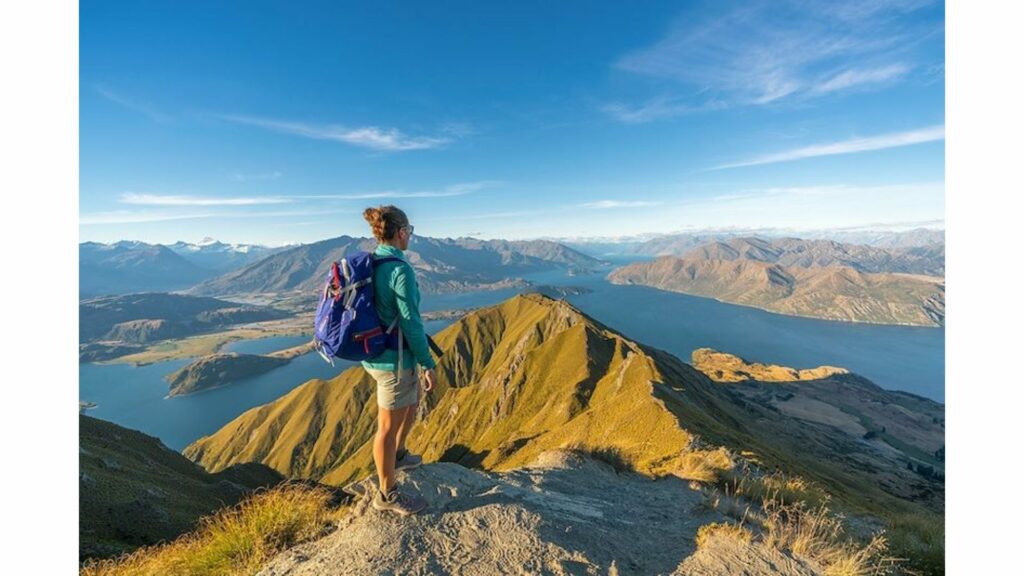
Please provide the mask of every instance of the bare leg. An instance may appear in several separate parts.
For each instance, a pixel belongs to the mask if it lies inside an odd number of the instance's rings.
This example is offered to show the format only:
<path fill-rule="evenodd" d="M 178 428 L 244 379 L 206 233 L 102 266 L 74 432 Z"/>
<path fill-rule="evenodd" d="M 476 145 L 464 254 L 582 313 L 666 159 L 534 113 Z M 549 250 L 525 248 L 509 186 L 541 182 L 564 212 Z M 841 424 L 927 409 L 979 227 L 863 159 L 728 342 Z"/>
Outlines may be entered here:
<path fill-rule="evenodd" d="M 405 449 L 405 443 L 409 432 L 414 425 L 416 417 L 418 404 L 415 404 L 395 412 L 397 413 L 403 410 L 407 410 L 403 418 L 397 424 L 397 446 L 396 451 L 400 451 Z"/>
<path fill-rule="evenodd" d="M 395 463 L 397 443 L 398 422 L 399 418 L 404 419 L 404 409 L 392 410 L 378 408 L 378 429 L 374 441 L 374 456 L 378 477 L 380 490 L 386 494 L 395 486 Z"/>

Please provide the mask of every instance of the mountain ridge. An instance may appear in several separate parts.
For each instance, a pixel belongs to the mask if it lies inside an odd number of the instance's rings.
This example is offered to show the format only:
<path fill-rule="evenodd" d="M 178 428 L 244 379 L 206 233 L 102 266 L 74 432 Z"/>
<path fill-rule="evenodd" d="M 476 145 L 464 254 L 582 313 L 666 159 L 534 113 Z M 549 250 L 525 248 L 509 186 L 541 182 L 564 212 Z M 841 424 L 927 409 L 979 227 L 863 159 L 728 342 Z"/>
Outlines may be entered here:
<path fill-rule="evenodd" d="M 616 269 L 607 276 L 612 283 L 645 285 L 658 289 L 714 298 L 724 302 L 751 306 L 778 313 L 831 320 L 925 326 L 942 326 L 945 318 L 945 284 L 943 279 L 892 273 L 869 273 L 845 266 L 833 265 L 814 267 L 787 266 L 758 260 L 739 258 L 728 259 L 708 258 L 692 259 L 664 256 L 650 262 L 633 263 Z"/>
<path fill-rule="evenodd" d="M 405 256 L 416 269 L 421 290 L 426 293 L 456 292 L 465 290 L 508 287 L 526 284 L 520 279 L 511 275 L 557 267 L 584 268 L 600 266 L 600 261 L 554 242 L 534 241 L 477 240 L 473 238 L 443 239 L 415 236 Z M 321 288 L 332 263 L 353 250 L 373 251 L 377 244 L 375 239 L 345 235 L 283 250 L 242 268 L 203 282 L 189 289 L 188 293 L 198 295 L 220 295 L 240 293 L 269 293 L 293 291 L 315 293 Z"/>

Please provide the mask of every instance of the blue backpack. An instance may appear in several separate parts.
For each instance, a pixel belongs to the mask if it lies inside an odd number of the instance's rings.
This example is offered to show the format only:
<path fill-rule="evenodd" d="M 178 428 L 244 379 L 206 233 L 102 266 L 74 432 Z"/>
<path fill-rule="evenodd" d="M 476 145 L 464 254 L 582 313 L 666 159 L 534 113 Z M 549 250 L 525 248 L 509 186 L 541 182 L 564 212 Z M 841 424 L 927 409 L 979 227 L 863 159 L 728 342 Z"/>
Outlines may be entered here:
<path fill-rule="evenodd" d="M 369 359 L 379 355 L 388 348 L 397 349 L 400 332 L 396 330 L 397 320 L 387 327 L 383 326 L 374 306 L 373 272 L 376 265 L 393 261 L 404 261 L 396 257 L 377 257 L 367 252 L 357 252 L 332 264 L 322 296 L 316 312 L 314 327 L 314 342 L 316 349 L 325 360 L 333 366 L 335 357 L 347 360 L 358 361 Z"/>

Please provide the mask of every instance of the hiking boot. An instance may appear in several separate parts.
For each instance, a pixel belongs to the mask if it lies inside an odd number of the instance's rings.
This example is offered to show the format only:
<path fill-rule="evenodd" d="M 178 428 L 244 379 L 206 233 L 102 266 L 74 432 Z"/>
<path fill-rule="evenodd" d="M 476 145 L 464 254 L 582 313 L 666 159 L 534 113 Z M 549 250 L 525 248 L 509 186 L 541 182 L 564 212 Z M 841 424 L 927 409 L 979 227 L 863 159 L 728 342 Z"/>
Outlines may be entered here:
<path fill-rule="evenodd" d="M 419 467 L 422 462 L 422 457 L 411 453 L 404 449 L 402 453 L 396 454 L 396 458 L 395 471 Z"/>
<path fill-rule="evenodd" d="M 380 511 L 391 511 L 399 514 L 403 516 L 414 514 L 426 508 L 427 504 L 423 498 L 415 495 L 404 494 L 396 488 L 393 488 L 386 496 L 378 489 L 372 503 L 373 508 Z"/>

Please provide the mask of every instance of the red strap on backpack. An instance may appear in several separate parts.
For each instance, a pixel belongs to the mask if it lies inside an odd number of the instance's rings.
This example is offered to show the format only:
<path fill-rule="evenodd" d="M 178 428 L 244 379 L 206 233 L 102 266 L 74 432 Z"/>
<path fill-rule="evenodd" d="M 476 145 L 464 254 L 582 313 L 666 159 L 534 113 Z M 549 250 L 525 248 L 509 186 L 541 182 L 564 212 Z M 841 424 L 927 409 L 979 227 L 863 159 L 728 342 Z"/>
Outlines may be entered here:
<path fill-rule="evenodd" d="M 334 283 L 334 288 L 336 291 L 334 298 L 335 301 L 338 301 L 341 297 L 341 283 L 340 272 L 339 267 L 337 262 L 334 262 L 331 269 Z"/>

